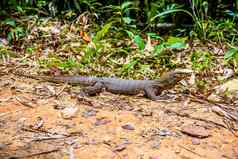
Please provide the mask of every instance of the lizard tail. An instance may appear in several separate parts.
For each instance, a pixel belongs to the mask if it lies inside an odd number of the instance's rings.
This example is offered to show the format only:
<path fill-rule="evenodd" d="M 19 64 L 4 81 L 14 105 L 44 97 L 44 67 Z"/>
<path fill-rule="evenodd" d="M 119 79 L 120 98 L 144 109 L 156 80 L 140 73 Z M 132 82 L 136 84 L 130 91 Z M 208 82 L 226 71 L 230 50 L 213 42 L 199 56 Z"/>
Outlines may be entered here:
<path fill-rule="evenodd" d="M 54 79 L 54 77 L 46 76 L 38 75 L 34 75 L 26 72 L 20 71 L 12 71 L 11 73 L 17 76 L 19 76 L 33 79 L 46 81 L 53 82 L 61 82 L 58 80 Z"/>

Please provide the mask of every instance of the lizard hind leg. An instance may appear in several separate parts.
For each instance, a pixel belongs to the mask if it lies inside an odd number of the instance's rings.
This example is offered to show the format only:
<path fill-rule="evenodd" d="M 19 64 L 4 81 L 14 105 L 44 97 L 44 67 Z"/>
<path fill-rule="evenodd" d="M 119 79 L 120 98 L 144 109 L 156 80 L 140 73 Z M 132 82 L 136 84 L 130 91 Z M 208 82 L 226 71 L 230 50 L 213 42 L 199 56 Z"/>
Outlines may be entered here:
<path fill-rule="evenodd" d="M 104 84 L 100 82 L 97 82 L 92 86 L 85 87 L 81 89 L 80 94 L 82 96 L 93 96 L 101 92 L 102 92 L 103 88 L 104 88 Z"/>
<path fill-rule="evenodd" d="M 148 98 L 156 101 L 157 100 L 165 100 L 165 97 L 161 96 L 161 90 L 160 92 L 159 88 L 155 88 L 151 86 L 149 86 L 145 88 L 145 96 Z"/>

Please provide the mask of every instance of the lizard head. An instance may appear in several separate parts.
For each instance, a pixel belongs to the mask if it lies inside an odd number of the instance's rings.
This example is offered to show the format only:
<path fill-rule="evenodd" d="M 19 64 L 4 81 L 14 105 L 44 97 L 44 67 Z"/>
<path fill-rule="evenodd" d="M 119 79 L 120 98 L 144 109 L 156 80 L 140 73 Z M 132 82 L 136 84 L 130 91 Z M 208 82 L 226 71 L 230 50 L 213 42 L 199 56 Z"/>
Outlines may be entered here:
<path fill-rule="evenodd" d="M 152 85 L 156 88 L 159 88 L 157 93 L 159 93 L 164 90 L 173 88 L 178 82 L 192 74 L 193 71 L 185 69 L 176 69 L 176 70 L 169 72 L 166 73 L 162 75 L 159 79 L 155 80 L 154 81 L 154 85 Z"/>
<path fill-rule="evenodd" d="M 190 75 L 191 75 L 192 71 L 193 72 L 192 70 L 182 69 L 176 69 L 176 70 L 169 72 L 166 73 L 162 75 L 160 79 L 158 81 L 159 83 L 163 83 L 164 86 L 170 88 L 168 87 L 173 87 L 175 84 L 183 79 L 184 79 Z"/>
<path fill-rule="evenodd" d="M 172 78 L 178 82 L 179 81 L 187 77 L 193 73 L 193 71 L 192 70 L 184 69 L 177 69 L 173 71 L 168 73 L 170 75 L 167 75 L 171 77 L 169 78 Z"/>

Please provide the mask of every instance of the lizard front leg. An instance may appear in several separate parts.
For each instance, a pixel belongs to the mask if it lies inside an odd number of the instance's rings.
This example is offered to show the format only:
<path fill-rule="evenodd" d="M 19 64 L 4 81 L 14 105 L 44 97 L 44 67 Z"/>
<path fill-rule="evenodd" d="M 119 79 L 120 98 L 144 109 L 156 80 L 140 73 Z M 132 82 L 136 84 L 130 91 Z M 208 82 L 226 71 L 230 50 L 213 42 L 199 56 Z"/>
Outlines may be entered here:
<path fill-rule="evenodd" d="M 103 91 L 101 90 L 104 88 L 104 84 L 101 82 L 97 82 L 92 86 L 85 87 L 81 89 L 80 94 L 82 96 L 92 96 L 97 94 Z"/>
<path fill-rule="evenodd" d="M 161 96 L 160 97 L 161 92 L 159 88 L 155 88 L 152 86 L 147 86 L 144 91 L 145 91 L 146 98 L 147 97 L 151 99 L 156 101 L 157 100 L 164 100 L 168 98 Z"/>

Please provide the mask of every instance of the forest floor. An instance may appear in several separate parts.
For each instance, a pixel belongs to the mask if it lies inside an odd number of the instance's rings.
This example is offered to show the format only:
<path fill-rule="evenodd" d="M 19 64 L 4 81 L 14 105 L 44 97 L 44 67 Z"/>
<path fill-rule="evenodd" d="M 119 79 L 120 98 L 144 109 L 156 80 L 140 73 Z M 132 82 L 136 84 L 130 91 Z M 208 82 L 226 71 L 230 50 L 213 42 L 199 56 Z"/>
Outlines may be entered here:
<path fill-rule="evenodd" d="M 181 97 L 180 100 L 154 101 L 147 99 L 140 95 L 136 96 L 132 96 L 116 95 L 105 92 L 97 96 L 83 99 L 77 97 L 78 87 L 69 86 L 62 84 L 57 84 L 24 78 L 8 74 L 0 77 L 0 158 L 32 158 L 57 159 L 61 158 L 80 159 L 238 159 L 238 132 L 227 129 L 227 124 L 223 118 L 212 111 L 211 110 L 212 105 L 205 102 L 196 102 L 187 97 Z"/>

